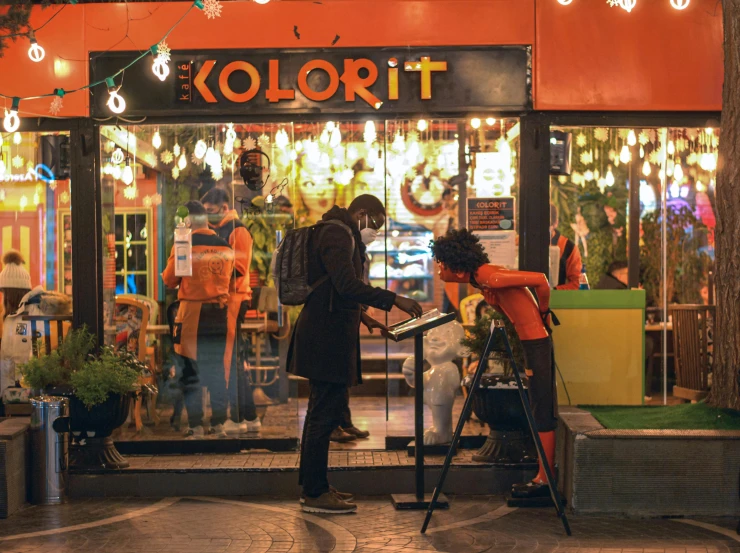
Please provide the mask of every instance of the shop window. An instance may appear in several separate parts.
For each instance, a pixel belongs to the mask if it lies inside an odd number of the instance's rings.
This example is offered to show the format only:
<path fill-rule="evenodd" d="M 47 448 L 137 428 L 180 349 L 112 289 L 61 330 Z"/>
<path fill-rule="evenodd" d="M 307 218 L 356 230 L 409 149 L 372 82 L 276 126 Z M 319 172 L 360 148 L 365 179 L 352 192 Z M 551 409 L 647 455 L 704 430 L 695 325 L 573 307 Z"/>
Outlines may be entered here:
<path fill-rule="evenodd" d="M 147 211 L 115 213 L 115 225 L 116 295 L 125 294 L 149 295 L 151 291 L 149 286 L 150 278 L 149 234 L 148 227 L 149 214 Z"/>

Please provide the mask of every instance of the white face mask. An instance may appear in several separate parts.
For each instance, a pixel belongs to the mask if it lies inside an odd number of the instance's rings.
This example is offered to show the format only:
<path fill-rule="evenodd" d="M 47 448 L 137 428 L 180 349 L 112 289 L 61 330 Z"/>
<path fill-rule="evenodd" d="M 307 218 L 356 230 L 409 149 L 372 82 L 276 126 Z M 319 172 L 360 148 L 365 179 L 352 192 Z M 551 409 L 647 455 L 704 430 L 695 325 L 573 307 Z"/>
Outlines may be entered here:
<path fill-rule="evenodd" d="M 368 216 L 366 214 L 366 227 L 361 229 L 360 230 L 361 238 L 363 243 L 367 246 L 374 242 L 376 239 L 379 231 L 371 228 L 368 226 L 369 222 Z M 358 227 L 360 226 L 360 222 L 358 220 Z"/>

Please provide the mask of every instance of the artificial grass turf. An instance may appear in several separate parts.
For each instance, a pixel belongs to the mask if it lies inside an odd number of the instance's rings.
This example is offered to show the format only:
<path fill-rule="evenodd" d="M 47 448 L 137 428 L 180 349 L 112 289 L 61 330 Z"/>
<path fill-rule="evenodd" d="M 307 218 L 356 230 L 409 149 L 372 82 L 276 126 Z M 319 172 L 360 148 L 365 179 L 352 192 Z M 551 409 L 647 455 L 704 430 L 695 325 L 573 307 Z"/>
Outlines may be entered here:
<path fill-rule="evenodd" d="M 712 407 L 703 402 L 692 404 L 688 403 L 670 406 L 642 406 L 638 407 L 612 406 L 582 406 L 581 408 L 590 412 L 605 428 L 617 430 L 661 429 L 670 430 L 740 430 L 740 412 Z"/>

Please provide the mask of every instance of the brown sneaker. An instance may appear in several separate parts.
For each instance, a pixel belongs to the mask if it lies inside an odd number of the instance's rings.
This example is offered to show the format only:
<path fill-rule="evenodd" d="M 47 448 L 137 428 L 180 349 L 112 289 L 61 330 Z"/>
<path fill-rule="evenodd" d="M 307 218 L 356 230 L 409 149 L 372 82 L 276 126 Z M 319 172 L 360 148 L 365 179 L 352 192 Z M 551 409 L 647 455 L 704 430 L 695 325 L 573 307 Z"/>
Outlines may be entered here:
<path fill-rule="evenodd" d="M 314 513 L 339 514 L 347 514 L 355 512 L 358 508 L 355 504 L 344 501 L 335 494 L 328 491 L 317 498 L 306 497 L 304 502 L 301 507 L 303 512 Z"/>
<path fill-rule="evenodd" d="M 364 431 L 357 428 L 353 426 L 354 427 L 342 428 L 345 433 L 349 434 L 357 438 L 362 439 L 368 438 L 370 434 L 369 431 Z"/>
<path fill-rule="evenodd" d="M 348 502 L 352 502 L 354 499 L 354 494 L 350 493 L 342 492 L 338 491 L 335 487 L 330 485 L 330 492 L 338 497 L 342 500 Z M 304 504 L 307 496 L 303 493 L 301 493 L 300 502 L 302 504 Z"/>
<path fill-rule="evenodd" d="M 353 441 L 356 439 L 355 436 L 347 433 L 340 428 L 335 428 L 337 429 L 333 430 L 330 436 L 330 441 L 340 443 L 345 443 Z"/>

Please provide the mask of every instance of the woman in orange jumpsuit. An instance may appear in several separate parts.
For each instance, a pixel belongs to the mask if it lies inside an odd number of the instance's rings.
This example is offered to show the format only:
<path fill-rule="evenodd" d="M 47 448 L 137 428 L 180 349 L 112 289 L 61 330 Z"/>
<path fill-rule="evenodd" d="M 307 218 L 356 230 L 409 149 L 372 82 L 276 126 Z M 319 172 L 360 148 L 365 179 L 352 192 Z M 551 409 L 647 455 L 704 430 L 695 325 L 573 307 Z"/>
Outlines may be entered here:
<path fill-rule="evenodd" d="M 549 330 L 549 311 L 550 288 L 545 274 L 511 270 L 491 264 L 477 236 L 463 228 L 449 231 L 445 236 L 436 238 L 431 245 L 433 256 L 439 265 L 439 275 L 444 282 L 468 283 L 480 289 L 487 303 L 510 319 L 518 334 L 523 346 L 529 382 L 529 397 L 536 425 L 550 469 L 554 471 L 555 435 L 557 424 L 557 398 L 553 367 L 554 363 L 552 341 Z M 543 464 L 540 458 L 540 471 L 530 483 L 513 485 L 512 494 L 516 497 L 533 497 L 550 496 Z M 533 288 L 537 296 L 536 300 L 528 288 Z"/>

